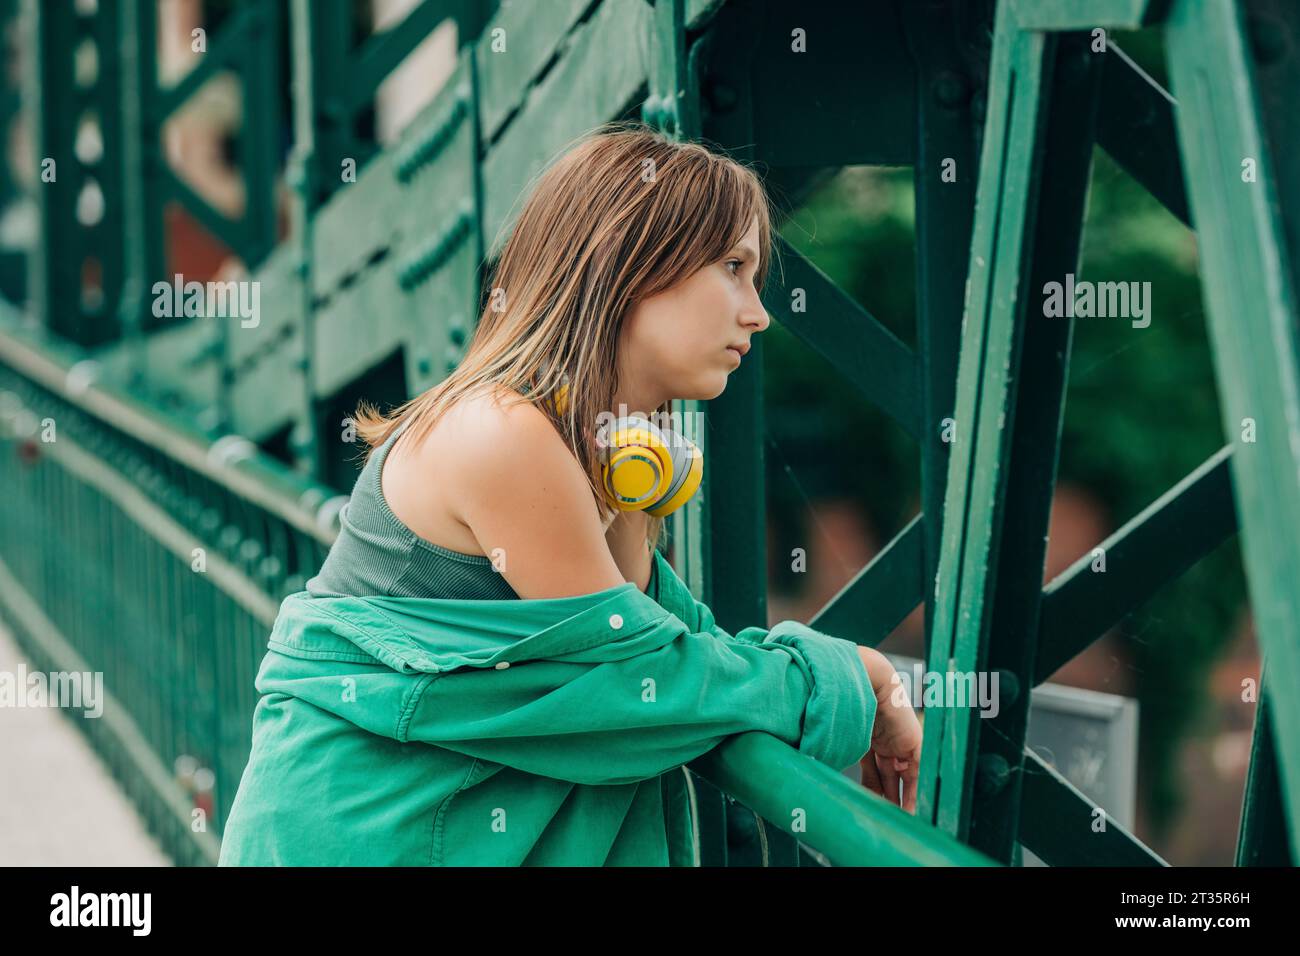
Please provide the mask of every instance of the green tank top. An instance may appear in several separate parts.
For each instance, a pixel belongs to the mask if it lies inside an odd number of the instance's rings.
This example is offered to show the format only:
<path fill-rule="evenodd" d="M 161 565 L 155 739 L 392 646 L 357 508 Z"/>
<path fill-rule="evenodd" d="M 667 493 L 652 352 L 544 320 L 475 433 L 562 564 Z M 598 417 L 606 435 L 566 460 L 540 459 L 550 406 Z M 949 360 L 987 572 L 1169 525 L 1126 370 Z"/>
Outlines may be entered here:
<path fill-rule="evenodd" d="M 471 600 L 519 599 L 517 594 L 486 556 L 456 552 L 422 539 L 397 518 L 383 497 L 380 480 L 384 459 L 407 423 L 403 423 L 373 452 L 356 480 L 349 502 L 341 510 L 339 532 L 318 574 L 306 582 L 305 589 L 314 596 L 385 596 Z"/>

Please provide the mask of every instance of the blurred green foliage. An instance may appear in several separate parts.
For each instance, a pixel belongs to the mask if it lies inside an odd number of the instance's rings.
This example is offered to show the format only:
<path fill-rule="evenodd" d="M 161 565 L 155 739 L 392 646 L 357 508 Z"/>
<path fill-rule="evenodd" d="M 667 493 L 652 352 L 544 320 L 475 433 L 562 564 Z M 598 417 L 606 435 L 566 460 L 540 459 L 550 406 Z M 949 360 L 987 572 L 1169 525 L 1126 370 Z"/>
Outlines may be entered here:
<path fill-rule="evenodd" d="M 770 509 L 778 541 L 805 547 L 811 533 L 809 499 L 839 496 L 857 502 L 881 542 L 889 540 L 919 509 L 919 454 L 910 436 L 831 369 L 830 365 L 775 322 L 764 334 L 764 384 L 769 432 L 766 450 Z M 904 341 L 915 346 L 915 322 L 913 208 L 910 169 L 847 168 L 790 217 L 780 230 L 785 239 Z M 789 562 L 776 562 L 779 588 L 795 591 L 803 578 L 789 570 Z"/>

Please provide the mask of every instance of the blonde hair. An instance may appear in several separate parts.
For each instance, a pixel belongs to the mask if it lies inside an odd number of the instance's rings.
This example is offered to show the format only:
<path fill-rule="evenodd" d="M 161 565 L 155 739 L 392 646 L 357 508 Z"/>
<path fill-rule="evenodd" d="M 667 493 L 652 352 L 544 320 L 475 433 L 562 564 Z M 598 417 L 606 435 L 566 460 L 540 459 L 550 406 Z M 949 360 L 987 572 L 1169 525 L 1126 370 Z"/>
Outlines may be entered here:
<path fill-rule="evenodd" d="M 464 359 L 446 379 L 384 415 L 363 401 L 355 415 L 357 435 L 370 446 L 367 456 L 407 420 L 416 436 L 428 433 L 445 409 L 461 397 L 498 384 L 532 402 L 550 418 L 585 471 L 599 509 L 609 512 L 601 482 L 601 455 L 593 437 L 600 412 L 612 409 L 617 387 L 617 346 L 622 325 L 633 304 L 669 288 L 728 253 L 757 217 L 760 257 L 755 278 L 761 292 L 771 253 L 771 213 L 761 181 L 751 169 L 698 143 L 674 141 L 642 123 L 608 123 L 582 138 L 538 176 L 486 285 L 498 295 L 487 297 Z M 651 518 L 647 541 L 658 547 L 664 519 Z M 568 376 L 567 400 L 558 413 L 550 400 Z M 655 410 L 639 410 L 665 422 L 670 402 Z"/>

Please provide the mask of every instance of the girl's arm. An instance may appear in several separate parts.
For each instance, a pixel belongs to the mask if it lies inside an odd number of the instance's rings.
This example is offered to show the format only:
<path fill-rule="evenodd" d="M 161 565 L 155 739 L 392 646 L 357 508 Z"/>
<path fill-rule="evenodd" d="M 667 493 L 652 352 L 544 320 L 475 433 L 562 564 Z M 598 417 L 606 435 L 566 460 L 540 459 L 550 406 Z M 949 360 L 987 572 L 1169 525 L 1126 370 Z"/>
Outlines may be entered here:
<path fill-rule="evenodd" d="M 819 634 L 796 622 L 784 622 L 769 630 L 750 628 L 746 640 L 726 640 L 711 632 L 692 632 L 679 620 L 664 617 L 656 627 L 629 628 L 631 633 L 578 653 L 519 661 L 505 669 L 467 667 L 419 677 L 404 696 L 401 721 L 387 720 L 380 731 L 403 741 L 428 743 L 525 772 L 581 784 L 618 785 L 654 777 L 708 752 L 733 733 L 765 732 L 838 771 L 857 763 L 870 749 L 877 702 L 854 644 Z M 337 707 L 337 679 L 293 689 L 293 693 Z M 264 681 L 258 690 L 279 689 Z"/>
<path fill-rule="evenodd" d="M 456 466 L 445 470 L 446 497 L 458 504 L 458 516 L 478 541 L 483 554 L 501 557 L 500 572 L 521 599 L 547 599 L 588 594 L 622 585 L 627 581 L 610 552 L 586 475 L 558 432 L 540 410 L 526 402 L 511 406 L 476 409 L 461 425 Z"/>

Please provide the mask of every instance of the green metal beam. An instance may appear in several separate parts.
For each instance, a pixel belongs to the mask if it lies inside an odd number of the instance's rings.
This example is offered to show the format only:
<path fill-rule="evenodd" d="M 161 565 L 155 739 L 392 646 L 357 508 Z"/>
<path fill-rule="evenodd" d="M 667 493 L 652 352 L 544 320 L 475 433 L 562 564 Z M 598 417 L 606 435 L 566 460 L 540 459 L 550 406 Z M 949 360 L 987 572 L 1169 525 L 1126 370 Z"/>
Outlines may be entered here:
<path fill-rule="evenodd" d="M 1226 446 L 1098 545 L 1104 556 L 1104 573 L 1093 570 L 1098 558 L 1089 551 L 1045 586 L 1038 630 L 1041 635 L 1033 684 L 1048 680 L 1051 675 L 1151 597 L 1229 539 L 1237 530 L 1229 470 L 1232 446 Z"/>
<path fill-rule="evenodd" d="M 1048 280 L 1075 269 L 1089 167 L 1099 65 L 1079 36 L 1060 38 L 1018 30 L 1006 6 L 998 11 L 972 255 L 970 289 L 959 371 L 955 445 L 949 474 L 943 556 L 939 568 L 929 666 L 934 672 L 998 671 L 1003 692 L 999 714 L 986 729 L 973 708 L 941 707 L 926 718 L 920 810 L 942 828 L 1005 861 L 1014 855 L 1023 747 L 1036 642 L 1035 629 L 1071 330 L 1070 320 L 1045 319 L 1035 292 Z"/>
<path fill-rule="evenodd" d="M 1016 19 L 1021 29 L 1039 31 L 1091 30 L 1095 28 L 1134 29 L 1160 22 L 1166 15 L 1170 0 L 1010 0 L 1014 7 Z"/>
<path fill-rule="evenodd" d="M 925 518 L 918 514 L 847 584 L 807 623 L 814 629 L 872 647 L 879 645 L 926 597 L 924 566 Z"/>
<path fill-rule="evenodd" d="M 984 79 L 970 75 L 972 36 L 982 32 L 963 17 L 970 10 L 965 4 L 952 2 L 939 5 L 905 4 L 902 17 L 917 76 L 917 147 L 913 176 L 915 193 L 917 348 L 921 386 L 921 413 L 916 434 L 921 455 L 921 512 L 935 517 L 924 523 L 924 553 L 920 570 L 925 602 L 925 641 L 928 649 L 934 608 L 932 589 L 938 572 L 942 545 L 942 513 L 951 446 L 945 439 L 954 411 L 961 334 L 960 321 L 968 276 L 978 163 L 974 98 Z"/>
<path fill-rule="evenodd" d="M 1071 345 L 1073 322 L 1044 317 L 1039 296 L 1045 285 L 1077 271 L 1091 162 L 1101 60 L 1080 35 L 1065 35 L 1048 39 L 1050 81 L 1044 101 L 1049 110 L 1042 133 L 1042 165 L 1026 228 L 1032 229 L 1021 276 L 1025 284 L 1014 291 L 1013 321 L 1023 323 L 1018 364 L 1012 366 L 1012 410 L 1002 434 L 1010 440 L 1001 524 L 991 558 L 996 562 L 987 580 L 993 604 L 983 668 L 1000 675 L 1001 705 L 996 717 L 966 716 L 976 727 L 976 783 L 971 806 L 970 844 L 1007 863 L 1015 853 L 1023 752 L 1030 702 L 1029 687 L 1037 656 L 1039 608 Z"/>
<path fill-rule="evenodd" d="M 1294 277 L 1288 272 L 1289 253 L 1278 212 L 1277 183 L 1285 169 L 1268 154 L 1240 10 L 1235 4 L 1179 0 L 1169 18 L 1166 35 L 1173 89 L 1179 100 L 1178 129 L 1198 240 L 1210 333 L 1225 433 L 1233 439 L 1232 473 L 1255 626 L 1265 663 L 1279 687 L 1300 687 L 1300 553 L 1293 535 L 1279 535 L 1276 530 L 1300 528 L 1300 337 Z M 1300 697 L 1287 692 L 1273 698 L 1281 784 L 1291 846 L 1300 847 Z M 1247 175 L 1253 160 L 1255 176 Z"/>
<path fill-rule="evenodd" d="M 406 14 L 401 22 L 368 39 L 349 59 L 349 78 L 342 97 L 343 108 L 350 116 L 370 103 L 380 85 L 397 66 L 438 27 L 447 19 L 453 19 L 457 25 L 457 47 L 464 47 L 477 39 L 489 7 L 487 0 L 422 0 Z"/>
<path fill-rule="evenodd" d="M 1283 867 L 1292 865 L 1292 852 L 1286 827 L 1285 811 L 1282 804 L 1278 766 L 1277 742 L 1272 726 L 1271 690 L 1264 684 L 1261 674 L 1260 693 L 1253 732 L 1249 768 L 1243 796 L 1236 857 L 1236 866 L 1258 866 Z"/>
<path fill-rule="evenodd" d="M 826 361 L 873 404 L 888 414 L 914 437 L 920 435 L 920 369 L 916 354 L 865 309 L 860 306 L 782 237 L 775 246 L 781 269 L 775 270 L 763 292 L 763 303 L 771 315 Z"/>
<path fill-rule="evenodd" d="M 268 12 L 263 4 L 254 4 L 235 8 L 231 16 L 192 68 L 172 85 L 158 90 L 154 106 L 159 117 L 168 117 L 178 112 L 201 87 L 222 71 L 232 67 L 249 45 L 251 28 L 262 23 Z M 157 16 L 156 4 L 149 4 L 146 8 L 147 15 Z"/>
<path fill-rule="evenodd" d="M 1018 840 L 1050 866 L 1109 866 L 1144 867 L 1169 865 L 1124 827 L 1112 819 L 1057 771 L 1031 751 L 1026 751 L 1023 768 L 1022 807 L 1019 819 Z"/>
<path fill-rule="evenodd" d="M 247 232 L 242 222 L 227 216 L 218 210 L 199 194 L 169 166 L 163 165 L 158 172 L 158 179 L 163 190 L 163 204 L 169 199 L 177 200 L 207 231 L 233 251 L 244 247 L 247 237 Z"/>
<path fill-rule="evenodd" d="M 1006 428 L 1014 401 L 1012 369 L 1019 369 L 1020 331 L 1015 303 L 1022 302 L 1030 218 L 1036 187 L 1042 101 L 1049 55 L 1047 37 L 1018 31 L 1005 4 L 998 9 L 980 168 L 977 207 L 958 377 L 955 434 L 947 484 L 942 556 L 935 584 L 935 607 L 928 665 L 931 672 L 974 672 L 983 668 L 992 608 L 990 575 L 995 563 L 1011 434 Z M 927 708 L 917 813 L 963 841 L 967 838 L 978 726 L 972 717 L 944 707 Z"/>
<path fill-rule="evenodd" d="M 37 237 L 28 259 L 27 289 L 33 315 L 55 335 L 92 349 L 119 336 L 117 307 L 122 276 L 118 113 L 119 89 L 113 62 L 118 45 L 118 23 L 114 16 L 86 16 L 71 0 L 25 1 L 20 19 L 24 57 L 23 105 L 27 118 L 29 162 L 35 176 L 31 195 L 37 218 Z M 105 149 L 99 164 L 83 164 L 74 147 L 80 123 L 90 108 L 96 112 Z M 90 88 L 78 88 L 75 57 L 79 41 L 93 47 L 100 67 Z M 78 215 L 79 199 L 93 179 L 104 199 L 103 217 L 95 224 L 82 222 Z M 88 295 L 96 272 L 103 292 L 98 302 Z"/>
<path fill-rule="evenodd" d="M 800 4 L 765 0 L 736 6 L 738 15 L 752 21 L 757 31 L 752 86 L 755 158 L 768 166 L 911 165 L 916 159 L 918 109 L 916 79 L 897 2 Z M 729 102 L 734 94 L 727 82 L 708 82 L 707 102 Z M 725 10 L 711 26 L 717 32 L 726 18 Z"/>
<path fill-rule="evenodd" d="M 1108 38 L 1097 133 L 1098 142 L 1123 169 L 1150 192 L 1165 208 L 1186 225 L 1191 225 L 1174 121 L 1175 103 L 1171 95 L 1133 63 L 1114 42 Z"/>

